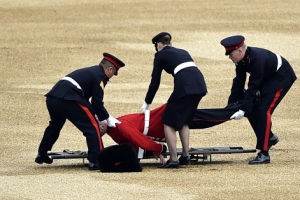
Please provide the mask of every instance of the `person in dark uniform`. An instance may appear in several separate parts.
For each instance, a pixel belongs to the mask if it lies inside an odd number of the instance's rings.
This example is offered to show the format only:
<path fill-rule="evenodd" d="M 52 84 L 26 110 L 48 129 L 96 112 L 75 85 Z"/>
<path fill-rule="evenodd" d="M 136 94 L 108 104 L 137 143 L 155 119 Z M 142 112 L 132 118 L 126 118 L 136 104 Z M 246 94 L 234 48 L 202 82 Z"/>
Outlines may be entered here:
<path fill-rule="evenodd" d="M 152 77 L 142 108 L 144 113 L 152 102 L 159 87 L 161 78 L 162 70 L 165 70 L 166 72 L 174 77 L 174 86 L 172 94 L 170 95 L 166 109 L 163 114 L 162 119 L 166 140 L 170 153 L 170 159 L 164 164 L 159 167 L 164 168 L 178 168 L 182 163 L 182 165 L 191 163 L 189 153 L 189 129 L 188 125 L 192 120 L 195 112 L 202 97 L 206 95 L 207 91 L 205 80 L 201 72 L 197 67 L 189 53 L 185 50 L 173 47 L 171 41 L 171 35 L 166 32 L 161 32 L 152 39 L 152 43 L 153 43 L 157 52 L 155 55 L 153 66 Z M 182 146 L 182 155 L 178 160 L 177 156 L 176 139 L 176 131 L 179 131 L 180 138 Z"/>
<path fill-rule="evenodd" d="M 236 66 L 235 70 L 236 74 L 232 84 L 231 93 L 228 100 L 228 104 L 236 102 L 244 95 L 244 98 L 239 110 L 230 118 L 238 120 L 244 117 L 245 112 L 252 115 L 247 118 L 254 131 L 257 139 L 256 149 L 261 150 L 253 160 L 249 161 L 249 164 L 259 164 L 270 163 L 270 159 L 269 152 L 270 146 L 274 145 L 279 142 L 278 137 L 271 131 L 272 123 L 272 115 L 275 109 L 289 90 L 297 78 L 293 69 L 286 59 L 281 56 L 263 48 L 251 47 L 247 46 L 244 42 L 245 38 L 240 35 L 224 38 L 220 43 L 225 47 L 226 53 Z M 258 90 L 260 93 L 261 99 L 259 105 L 254 105 L 255 94 Z M 245 96 L 243 91 L 246 82 L 247 74 L 249 72 L 248 88 L 245 92 Z"/>
<path fill-rule="evenodd" d="M 104 58 L 102 60 L 99 65 L 84 68 L 76 70 L 59 80 L 56 84 L 46 95 L 46 103 L 50 118 L 49 126 L 45 130 L 44 135 L 38 149 L 38 154 L 35 160 L 36 163 L 40 164 L 44 163 L 51 164 L 53 160 L 47 156 L 47 151 L 50 151 L 58 138 L 61 130 L 67 119 L 77 127 L 82 132 L 86 139 L 88 150 L 89 169 L 91 170 L 98 169 L 97 158 L 99 151 L 103 149 L 103 144 L 100 133 L 98 122 L 106 119 L 108 127 L 116 127 L 116 123 L 121 123 L 116 119 L 108 114 L 103 102 L 104 89 L 108 81 L 113 75 L 117 75 L 120 68 L 126 66 L 123 62 L 114 56 L 108 53 L 103 53 Z M 91 97 L 91 103 L 89 100 Z"/>

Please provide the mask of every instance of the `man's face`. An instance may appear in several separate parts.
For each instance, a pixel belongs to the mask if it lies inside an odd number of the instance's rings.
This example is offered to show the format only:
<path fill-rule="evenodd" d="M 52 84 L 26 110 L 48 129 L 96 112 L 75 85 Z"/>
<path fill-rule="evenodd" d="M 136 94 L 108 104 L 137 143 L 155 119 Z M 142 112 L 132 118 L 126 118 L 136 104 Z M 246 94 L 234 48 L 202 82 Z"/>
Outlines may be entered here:
<path fill-rule="evenodd" d="M 241 61 L 243 59 L 245 52 L 240 48 L 237 49 L 233 51 L 229 54 L 229 59 L 231 59 L 233 63 L 237 63 Z"/>
<path fill-rule="evenodd" d="M 110 79 L 112 77 L 113 77 L 117 70 L 118 69 L 114 66 L 110 66 L 112 67 L 107 68 L 105 71 L 106 76 Z"/>

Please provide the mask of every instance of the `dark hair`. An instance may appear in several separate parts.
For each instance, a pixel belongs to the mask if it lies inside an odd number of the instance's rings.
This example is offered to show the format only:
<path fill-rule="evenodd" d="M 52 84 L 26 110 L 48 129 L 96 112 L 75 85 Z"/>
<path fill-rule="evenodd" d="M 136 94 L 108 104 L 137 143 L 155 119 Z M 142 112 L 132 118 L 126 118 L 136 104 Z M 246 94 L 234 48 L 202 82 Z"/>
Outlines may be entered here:
<path fill-rule="evenodd" d="M 168 35 L 166 35 L 164 36 L 157 41 L 160 42 L 164 45 L 169 45 L 171 40 L 170 36 Z"/>

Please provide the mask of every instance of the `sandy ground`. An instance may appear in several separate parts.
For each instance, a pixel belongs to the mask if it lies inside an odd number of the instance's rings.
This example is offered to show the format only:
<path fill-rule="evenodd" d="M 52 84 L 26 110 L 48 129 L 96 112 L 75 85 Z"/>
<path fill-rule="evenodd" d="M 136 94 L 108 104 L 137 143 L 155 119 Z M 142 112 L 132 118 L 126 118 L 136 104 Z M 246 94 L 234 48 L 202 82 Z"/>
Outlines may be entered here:
<path fill-rule="evenodd" d="M 190 166 L 177 169 L 162 170 L 157 168 L 158 163 L 154 160 L 142 160 L 143 172 L 114 174 L 88 171 L 81 160 L 55 160 L 52 165 L 38 165 L 34 161 L 39 143 L 49 119 L 43 95 L 64 75 L 78 68 L 99 64 L 103 52 L 109 52 L 119 57 L 126 63 L 126 67 L 119 72 L 119 76 L 112 78 L 105 90 L 105 105 L 113 117 L 140 111 L 150 79 L 154 50 L 151 40 L 154 35 L 164 30 L 172 33 L 174 46 L 187 49 L 205 76 L 209 92 L 199 104 L 199 108 L 225 107 L 234 74 L 234 66 L 228 58 L 224 56 L 224 49 L 219 42 L 225 37 L 236 34 L 245 35 L 248 46 L 257 46 L 266 48 L 280 54 L 289 60 L 299 77 L 300 71 L 300 34 L 300 3 L 296 0 L 275 1 L 271 0 L 236 1 L 232 0 L 188 0 L 184 1 L 174 0 L 159 1 L 155 0 L 97 0 L 72 1 L 52 0 L 0 0 L 0 56 L 1 62 L 0 75 L 1 109 L 0 132 L 0 199 L 6 200 L 31 199 L 185 199 L 300 199 L 299 116 L 300 111 L 299 94 L 300 82 L 296 81 L 292 88 L 273 115 L 273 130 L 280 138 L 280 142 L 270 150 L 271 160 L 270 165 L 250 166 L 248 162 L 255 154 L 214 155 L 212 164 L 194 163 Z M 246 149 L 254 149 L 256 141 L 255 136 L 247 121 L 243 119 L 239 121 L 233 121 L 208 129 L 191 131 L 191 147 L 216 146 L 242 146 Z M 58 151 L 65 149 L 86 150 L 85 138 L 73 125 L 67 122 L 53 150 Z M 172 77 L 164 73 L 162 83 L 151 107 L 154 108 L 166 102 L 173 86 Z M 103 139 L 106 146 L 115 144 L 107 135 Z"/>

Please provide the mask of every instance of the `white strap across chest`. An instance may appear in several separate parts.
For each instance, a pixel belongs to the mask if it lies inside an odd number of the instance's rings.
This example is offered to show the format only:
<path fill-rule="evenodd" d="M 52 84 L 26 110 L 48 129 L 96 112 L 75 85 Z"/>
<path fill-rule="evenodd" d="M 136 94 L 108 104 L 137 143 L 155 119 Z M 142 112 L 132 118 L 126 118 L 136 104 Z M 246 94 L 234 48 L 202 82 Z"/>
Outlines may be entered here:
<path fill-rule="evenodd" d="M 83 96 L 84 94 L 84 93 L 81 87 L 75 80 L 70 77 L 64 77 L 60 80 L 65 80 L 70 82 L 71 83 L 75 86 L 78 88 L 76 89 L 79 89 L 82 93 Z"/>

